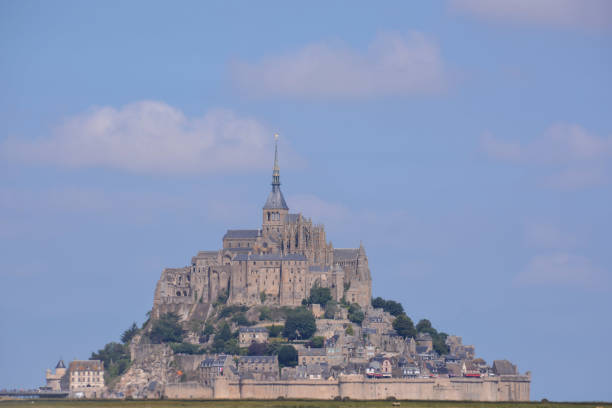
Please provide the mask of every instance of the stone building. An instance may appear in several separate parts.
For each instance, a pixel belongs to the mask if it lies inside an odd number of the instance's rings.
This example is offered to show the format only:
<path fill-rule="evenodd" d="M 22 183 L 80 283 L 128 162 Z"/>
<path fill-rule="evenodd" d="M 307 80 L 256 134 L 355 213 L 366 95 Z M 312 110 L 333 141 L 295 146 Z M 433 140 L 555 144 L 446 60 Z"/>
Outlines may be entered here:
<path fill-rule="evenodd" d="M 242 327 L 239 331 L 239 343 L 240 347 L 247 347 L 254 342 L 261 343 L 267 342 L 269 333 L 267 329 L 263 327 Z"/>
<path fill-rule="evenodd" d="M 328 363 L 326 348 L 308 348 L 304 349 L 298 350 L 298 365 L 308 365 L 316 363 L 320 364 L 323 363 Z"/>
<path fill-rule="evenodd" d="M 95 397 L 97 391 L 98 393 L 103 390 L 105 386 L 104 375 L 104 365 L 102 361 L 98 360 L 73 360 L 69 366 L 69 388 L 71 392 L 84 392 L 87 397 Z"/>
<path fill-rule="evenodd" d="M 278 162 L 278 150 L 276 146 L 272 178 L 272 188 L 262 209 L 262 223 L 259 229 L 248 229 L 228 230 L 222 239 L 222 248 L 215 251 L 201 251 L 192 258 L 191 266 L 164 269 L 157 285 L 154 298 L 153 317 L 169 312 L 175 312 L 185 319 L 206 318 L 212 304 L 221 296 L 226 297 L 229 304 L 298 306 L 310 293 L 310 289 L 315 285 L 330 288 L 333 298 L 359 304 L 365 309 L 370 308 L 371 292 L 371 277 L 365 250 L 362 244 L 357 248 L 335 248 L 327 240 L 324 226 L 316 224 L 300 213 L 291 213 L 280 188 L 280 172 Z"/>
<path fill-rule="evenodd" d="M 50 369 L 46 369 L 46 389 L 53 391 L 64 391 L 69 389 L 69 383 L 67 374 L 67 370 L 63 360 L 61 358 L 57 364 L 53 373 Z"/>
<path fill-rule="evenodd" d="M 275 380 L 279 378 L 279 365 L 277 356 L 240 356 L 237 363 L 239 376 L 243 379 L 268 380 Z"/>

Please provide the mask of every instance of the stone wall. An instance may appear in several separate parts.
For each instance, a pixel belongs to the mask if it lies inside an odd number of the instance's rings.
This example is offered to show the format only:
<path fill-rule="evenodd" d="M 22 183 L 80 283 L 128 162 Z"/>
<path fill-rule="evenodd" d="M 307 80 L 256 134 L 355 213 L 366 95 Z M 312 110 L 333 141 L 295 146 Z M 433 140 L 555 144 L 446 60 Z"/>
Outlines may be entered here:
<path fill-rule="evenodd" d="M 166 385 L 164 396 L 171 399 L 213 399 L 213 389 L 205 386 L 198 382 L 185 382 L 183 383 L 170 383 Z"/>
<path fill-rule="evenodd" d="M 165 395 L 169 398 L 203 398 L 226 399 L 276 399 L 280 397 L 288 399 L 332 399 L 336 397 L 346 397 L 357 400 L 382 400 L 392 397 L 403 400 L 462 400 L 485 401 L 529 401 L 530 379 L 526 376 L 499 377 L 478 379 L 464 378 L 400 379 L 384 379 L 368 380 L 358 375 L 334 380 L 290 380 L 270 381 L 217 379 L 213 387 L 206 387 L 201 384 L 189 383 L 167 385 Z"/>

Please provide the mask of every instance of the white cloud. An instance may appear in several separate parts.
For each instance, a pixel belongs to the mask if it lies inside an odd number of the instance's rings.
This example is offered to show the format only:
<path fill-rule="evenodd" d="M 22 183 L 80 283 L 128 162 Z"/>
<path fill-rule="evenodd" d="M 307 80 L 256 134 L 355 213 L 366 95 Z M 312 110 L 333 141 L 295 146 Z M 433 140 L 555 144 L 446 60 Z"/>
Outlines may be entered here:
<path fill-rule="evenodd" d="M 606 183 L 607 179 L 607 163 L 612 155 L 612 137 L 601 137 L 590 132 L 579 125 L 560 123 L 551 126 L 540 136 L 528 143 L 500 139 L 487 132 L 481 138 L 481 148 L 489 156 L 496 159 L 539 166 L 548 169 L 549 174 L 545 177 L 547 184 L 562 189 L 572 189 Z"/>
<path fill-rule="evenodd" d="M 270 167 L 272 151 L 272 132 L 255 119 L 239 116 L 228 110 L 212 110 L 200 117 L 189 118 L 179 110 L 162 102 L 152 101 L 139 101 L 120 108 L 106 107 L 94 108 L 84 114 L 67 119 L 52 136 L 29 141 L 10 139 L 0 145 L 0 154 L 8 159 L 34 163 L 51 164 L 69 167 L 107 167 L 136 172 L 171 173 L 228 171 Z"/>
<path fill-rule="evenodd" d="M 573 27 L 592 29 L 612 28 L 612 3 L 608 0 L 500 0 L 496 1 L 486 0 L 451 0 L 449 4 L 451 9 L 469 14 L 482 19 L 496 21 L 505 21 L 515 23 L 539 24 L 548 26 Z"/>
<path fill-rule="evenodd" d="M 603 271 L 593 265 L 591 261 L 586 257 L 564 252 L 556 252 L 554 253 L 539 255 L 532 258 L 524 270 L 516 276 L 515 283 L 522 285 L 551 285 L 580 286 L 588 288 L 603 288 L 605 284 Z"/>
<path fill-rule="evenodd" d="M 576 237 L 563 231 L 557 226 L 551 223 L 536 222 L 527 224 L 525 228 L 525 241 L 528 247 L 553 249 L 568 248 L 574 247 L 578 242 Z"/>
<path fill-rule="evenodd" d="M 446 88 L 447 80 L 443 61 L 437 45 L 420 32 L 412 32 L 407 35 L 388 33 L 378 35 L 365 52 L 355 51 L 342 44 L 334 43 L 325 43 L 311 44 L 287 54 L 267 57 L 257 62 L 235 62 L 232 66 L 233 79 L 238 88 L 247 93 L 260 96 L 285 96 L 299 98 L 360 98 L 395 95 L 427 94 L 441 92 Z"/>

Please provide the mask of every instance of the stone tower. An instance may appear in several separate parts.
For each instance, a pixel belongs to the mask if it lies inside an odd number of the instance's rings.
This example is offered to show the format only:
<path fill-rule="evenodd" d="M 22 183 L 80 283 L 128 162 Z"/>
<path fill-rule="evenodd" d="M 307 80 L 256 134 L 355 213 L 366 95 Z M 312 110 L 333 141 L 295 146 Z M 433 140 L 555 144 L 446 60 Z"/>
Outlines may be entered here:
<path fill-rule="evenodd" d="M 272 189 L 263 208 L 262 217 L 262 231 L 264 237 L 277 241 L 289 210 L 280 188 L 280 171 L 278 163 L 278 135 L 275 135 L 275 151 L 273 172 L 272 179 Z"/>

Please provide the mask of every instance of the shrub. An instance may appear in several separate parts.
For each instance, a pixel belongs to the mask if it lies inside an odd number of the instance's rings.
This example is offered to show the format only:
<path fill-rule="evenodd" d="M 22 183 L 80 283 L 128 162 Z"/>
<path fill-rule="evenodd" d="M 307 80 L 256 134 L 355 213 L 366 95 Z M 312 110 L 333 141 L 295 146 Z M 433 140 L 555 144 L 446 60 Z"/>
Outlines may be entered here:
<path fill-rule="evenodd" d="M 129 343 L 134 336 L 139 332 L 139 329 L 135 322 L 126 330 L 125 330 L 121 336 L 121 341 L 125 344 Z"/>
<path fill-rule="evenodd" d="M 322 348 L 324 345 L 324 337 L 320 336 L 316 336 L 312 338 L 312 339 L 308 344 L 310 347 L 315 348 Z"/>
<path fill-rule="evenodd" d="M 284 326 L 280 325 L 272 325 L 266 327 L 269 333 L 269 337 L 279 337 L 282 333 L 284 329 Z"/>
<path fill-rule="evenodd" d="M 170 342 L 181 343 L 184 335 L 184 331 L 179 321 L 179 317 L 174 313 L 168 313 L 153 322 L 153 326 L 149 336 L 152 343 L 157 344 Z"/>

